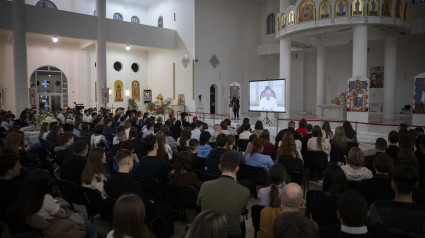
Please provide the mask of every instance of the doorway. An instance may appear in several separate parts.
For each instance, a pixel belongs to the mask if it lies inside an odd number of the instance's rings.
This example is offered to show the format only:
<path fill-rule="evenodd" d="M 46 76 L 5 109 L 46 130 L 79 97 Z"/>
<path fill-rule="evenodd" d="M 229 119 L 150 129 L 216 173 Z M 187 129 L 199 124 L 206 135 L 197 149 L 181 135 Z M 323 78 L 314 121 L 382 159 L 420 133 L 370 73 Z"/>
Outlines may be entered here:
<path fill-rule="evenodd" d="M 218 87 L 214 84 L 210 86 L 210 112 L 211 114 L 215 114 L 216 112 L 216 96 L 217 92 L 216 87 Z"/>

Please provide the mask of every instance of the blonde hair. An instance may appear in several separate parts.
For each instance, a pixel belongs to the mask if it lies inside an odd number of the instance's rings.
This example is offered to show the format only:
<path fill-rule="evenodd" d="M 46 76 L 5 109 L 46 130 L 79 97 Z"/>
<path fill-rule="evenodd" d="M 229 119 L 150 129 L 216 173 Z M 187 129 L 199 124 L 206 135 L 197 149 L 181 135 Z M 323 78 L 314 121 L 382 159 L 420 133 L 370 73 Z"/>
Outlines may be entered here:
<path fill-rule="evenodd" d="M 364 166 L 364 154 L 362 150 L 360 148 L 356 147 L 352 147 L 349 152 L 348 155 L 347 163 L 351 165 L 360 166 Z"/>
<path fill-rule="evenodd" d="M 344 147 L 346 146 L 346 140 L 344 128 L 340 126 L 339 126 L 335 128 L 335 138 L 334 136 L 335 143 L 337 146 Z"/>

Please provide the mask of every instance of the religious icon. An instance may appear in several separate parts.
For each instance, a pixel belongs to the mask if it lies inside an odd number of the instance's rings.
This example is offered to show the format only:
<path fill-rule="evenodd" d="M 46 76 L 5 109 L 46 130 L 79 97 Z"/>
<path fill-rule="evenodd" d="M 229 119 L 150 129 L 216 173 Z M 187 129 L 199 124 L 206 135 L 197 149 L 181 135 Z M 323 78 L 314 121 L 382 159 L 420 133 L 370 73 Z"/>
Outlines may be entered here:
<path fill-rule="evenodd" d="M 299 23 L 315 20 L 315 7 L 314 3 L 310 0 L 306 0 L 308 1 L 305 1 L 299 5 L 297 13 L 297 22 Z"/>
<path fill-rule="evenodd" d="M 147 103 L 152 102 L 152 91 L 150 90 L 144 90 L 144 103 Z"/>
<path fill-rule="evenodd" d="M 370 72 L 370 78 L 369 76 L 370 82 L 370 88 L 383 88 L 384 84 L 384 67 L 382 66 L 378 66 L 380 67 L 371 67 Z"/>
<path fill-rule="evenodd" d="M 117 102 L 123 102 L 123 84 L 121 80 L 116 80 L 114 84 L 115 92 L 115 97 L 114 101 Z"/>
<path fill-rule="evenodd" d="M 406 2 L 404 6 L 403 19 L 405 20 L 409 20 L 409 14 L 408 3 Z"/>
<path fill-rule="evenodd" d="M 330 6 L 330 2 L 326 0 L 320 3 L 319 10 L 319 19 L 325 19 L 330 18 L 330 13 L 329 9 L 331 9 Z"/>
<path fill-rule="evenodd" d="M 415 81 L 414 101 L 415 105 L 415 109 L 414 113 L 417 114 L 425 114 L 425 78 L 416 78 Z"/>
<path fill-rule="evenodd" d="M 382 15 L 385 16 L 391 17 L 392 13 L 391 10 L 392 12 L 392 1 L 390 0 L 383 0 L 382 11 Z"/>
<path fill-rule="evenodd" d="M 184 94 L 179 94 L 178 96 L 178 100 L 177 105 L 184 105 L 185 103 Z"/>
<path fill-rule="evenodd" d="M 351 10 L 352 8 L 352 16 L 363 16 L 364 14 L 363 15 L 364 1 L 362 0 L 353 0 Z"/>
<path fill-rule="evenodd" d="M 161 93 L 157 96 L 158 103 L 161 108 L 163 104 L 163 97 Z"/>
<path fill-rule="evenodd" d="M 132 83 L 132 97 L 136 102 L 140 102 L 140 85 L 138 81 L 136 80 L 135 79 Z"/>
<path fill-rule="evenodd" d="M 348 88 L 349 94 L 348 93 L 349 103 L 349 107 L 350 111 L 366 111 L 367 105 L 367 99 L 368 97 L 367 92 L 368 94 L 367 87 L 367 81 L 363 81 L 358 80 L 354 81 L 349 81 L 349 90 Z"/>
<path fill-rule="evenodd" d="M 368 6 L 368 15 L 371 16 L 378 16 L 379 14 L 379 1 L 377 0 L 370 0 Z"/>
<path fill-rule="evenodd" d="M 401 18 L 402 6 L 401 0 L 397 0 L 396 2 L 395 9 L 395 17 L 397 18 Z"/>
<path fill-rule="evenodd" d="M 36 93 L 35 88 L 29 88 L 29 101 L 31 106 L 36 105 Z"/>
<path fill-rule="evenodd" d="M 347 1 L 345 0 L 337 0 L 335 9 L 336 13 L 335 15 L 337 15 L 334 17 L 339 17 L 346 16 L 347 14 Z"/>
<path fill-rule="evenodd" d="M 282 30 L 285 26 L 286 28 L 286 21 L 285 14 L 282 13 L 281 18 L 281 28 Z"/>
<path fill-rule="evenodd" d="M 288 16 L 288 26 L 294 25 L 294 11 L 292 10 L 290 10 Z"/>

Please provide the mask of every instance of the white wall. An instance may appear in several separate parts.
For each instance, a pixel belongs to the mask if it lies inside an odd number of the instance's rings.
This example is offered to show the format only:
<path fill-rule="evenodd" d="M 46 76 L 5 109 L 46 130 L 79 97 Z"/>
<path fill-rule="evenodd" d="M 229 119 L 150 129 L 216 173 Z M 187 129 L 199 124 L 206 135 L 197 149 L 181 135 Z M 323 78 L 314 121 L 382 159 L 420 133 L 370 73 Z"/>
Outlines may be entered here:
<path fill-rule="evenodd" d="M 278 66 L 279 60 L 277 56 L 257 56 L 257 50 L 261 35 L 259 31 L 260 27 L 259 25 L 264 23 L 258 12 L 261 6 L 260 2 L 237 0 L 233 1 L 219 0 L 215 1 L 203 0 L 198 0 L 195 5 L 196 19 L 196 58 L 198 61 L 195 65 L 195 76 L 196 80 L 195 87 L 196 97 L 201 94 L 204 95 L 202 101 L 205 113 L 210 111 L 209 91 L 211 84 L 216 84 L 218 89 L 218 100 L 216 108 L 216 113 L 223 113 L 228 114 L 229 97 L 228 92 L 229 85 L 233 82 L 237 82 L 241 84 L 241 112 L 246 115 L 248 110 L 249 81 L 278 77 Z M 220 64 L 214 69 L 209 61 L 214 54 L 218 57 Z"/>

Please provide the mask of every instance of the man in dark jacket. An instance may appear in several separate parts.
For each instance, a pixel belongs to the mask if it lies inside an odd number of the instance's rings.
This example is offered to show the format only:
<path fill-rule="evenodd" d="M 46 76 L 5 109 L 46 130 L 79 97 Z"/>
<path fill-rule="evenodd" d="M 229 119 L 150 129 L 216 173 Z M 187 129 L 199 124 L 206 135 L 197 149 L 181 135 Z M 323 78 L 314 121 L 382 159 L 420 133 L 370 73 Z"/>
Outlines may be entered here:
<path fill-rule="evenodd" d="M 85 140 L 75 141 L 72 147 L 73 154 L 64 159 L 61 165 L 60 178 L 74 182 L 78 185 L 81 185 L 81 175 L 86 165 L 87 160 L 86 157 L 88 153 L 88 145 Z"/>
<path fill-rule="evenodd" d="M 218 166 L 220 163 L 220 159 L 226 150 L 225 148 L 227 144 L 227 136 L 223 134 L 219 134 L 217 137 L 216 141 L 217 147 L 209 153 L 209 154 L 206 160 L 207 171 L 206 172 L 210 174 L 219 175 L 221 175 L 221 172 Z"/>

